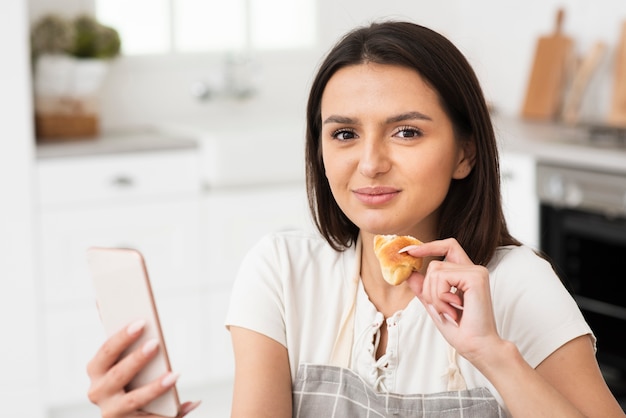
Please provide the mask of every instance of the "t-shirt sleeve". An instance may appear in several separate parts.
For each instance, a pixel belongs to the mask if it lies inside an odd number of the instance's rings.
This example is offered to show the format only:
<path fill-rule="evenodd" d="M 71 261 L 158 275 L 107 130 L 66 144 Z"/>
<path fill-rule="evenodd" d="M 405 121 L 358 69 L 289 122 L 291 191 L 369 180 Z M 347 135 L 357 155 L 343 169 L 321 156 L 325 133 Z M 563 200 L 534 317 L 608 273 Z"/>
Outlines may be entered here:
<path fill-rule="evenodd" d="M 226 327 L 235 326 L 252 330 L 267 336 L 286 346 L 286 337 L 284 316 L 283 283 L 281 279 L 283 275 L 277 242 L 271 236 L 267 236 L 251 249 L 244 259 L 238 271 L 232 290 L 230 302 L 225 322 Z"/>
<path fill-rule="evenodd" d="M 492 275 L 493 298 L 496 321 L 502 337 L 515 343 L 527 362 L 534 368 L 553 352 L 569 341 L 582 335 L 590 334 L 595 342 L 592 332 L 575 301 L 553 269 L 549 262 L 536 254 L 528 247 L 518 247 L 504 252 L 499 264 Z"/>

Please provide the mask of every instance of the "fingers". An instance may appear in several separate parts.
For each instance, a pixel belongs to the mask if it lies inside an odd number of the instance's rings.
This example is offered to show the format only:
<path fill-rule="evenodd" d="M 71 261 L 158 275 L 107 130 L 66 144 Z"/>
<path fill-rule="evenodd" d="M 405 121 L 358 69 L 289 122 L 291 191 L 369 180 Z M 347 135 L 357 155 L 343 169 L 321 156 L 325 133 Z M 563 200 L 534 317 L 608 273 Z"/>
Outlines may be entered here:
<path fill-rule="evenodd" d="M 132 379 L 149 361 L 153 359 L 159 349 L 157 340 L 149 340 L 138 349 L 132 352 L 101 375 L 91 377 L 91 384 L 88 393 L 88 398 L 92 403 L 100 405 L 109 399 L 121 396 L 126 393 L 125 388 Z M 169 376 L 169 380 L 164 383 L 165 386 L 172 386 L 167 384 L 173 378 Z M 131 403 L 135 403 L 134 394 L 130 399 Z M 155 392 L 163 392 L 158 390 Z"/>
<path fill-rule="evenodd" d="M 463 292 L 452 293 L 450 282 L 458 277 L 459 271 L 452 272 L 442 270 L 429 275 L 429 279 L 426 283 L 425 289 L 420 298 L 424 304 L 432 311 L 438 315 L 442 315 L 444 319 L 458 325 L 464 310 L 464 300 L 461 294 Z"/>
<path fill-rule="evenodd" d="M 185 416 L 195 409 L 200 405 L 201 401 L 198 401 L 194 402 L 186 402 L 181 405 L 181 412 L 179 416 L 181 418 Z"/>
<path fill-rule="evenodd" d="M 104 374 L 116 363 L 123 352 L 134 342 L 139 338 L 145 327 L 146 323 L 143 319 L 132 323 L 126 328 L 119 331 L 107 339 L 87 366 L 87 373 L 90 378 L 95 378 Z"/>
<path fill-rule="evenodd" d="M 158 379 L 138 388 L 123 394 L 113 403 L 109 404 L 109 413 L 113 416 L 127 416 L 140 410 L 149 403 L 166 392 L 174 386 L 179 376 L 177 373 L 168 372 Z M 191 410 L 180 414 L 181 417 Z"/>
<path fill-rule="evenodd" d="M 88 363 L 87 372 L 91 382 L 88 392 L 88 399 L 102 408 L 111 406 L 110 400 L 118 398 L 125 394 L 125 388 L 135 375 L 153 359 L 159 348 L 159 342 L 155 339 L 148 340 L 120 360 L 121 355 L 137 341 L 145 328 L 145 321 L 137 321 L 109 337 L 97 352 L 93 359 Z M 136 400 L 131 396 L 130 400 L 133 404 Z"/>
<path fill-rule="evenodd" d="M 442 325 L 446 320 L 452 323 L 456 326 L 458 326 L 464 309 L 466 309 L 462 306 L 463 301 L 460 297 L 450 294 L 444 294 L 440 296 L 439 300 L 442 303 L 431 302 L 432 298 L 423 297 L 423 294 L 418 296 L 424 306 L 428 308 L 429 312 L 434 319 L 438 320 Z"/>
<path fill-rule="evenodd" d="M 408 279 L 407 283 L 422 303 L 438 329 L 451 346 L 461 355 L 474 352 L 486 337 L 498 337 L 498 332 L 494 316 L 488 269 L 483 266 L 473 264 L 461 246 L 453 239 L 434 241 L 414 247 L 405 248 L 406 252 L 415 257 L 431 257 L 425 272 L 416 272 Z"/>
<path fill-rule="evenodd" d="M 165 374 L 158 379 L 141 387 L 128 392 L 121 392 L 115 395 L 103 399 L 97 404 L 100 408 L 102 416 L 111 417 L 130 417 L 132 416 L 153 417 L 141 411 L 146 405 L 163 394 L 174 386 L 178 378 L 178 374 L 169 372 Z M 193 403 L 189 403 L 182 404 L 179 417 L 183 417 L 198 406 L 199 402 Z"/>
<path fill-rule="evenodd" d="M 450 239 L 438 240 L 424 243 L 424 244 L 413 246 L 409 246 L 402 249 L 401 252 L 405 252 L 414 257 L 439 257 L 453 263 L 462 264 L 473 264 L 471 260 L 467 255 L 456 239 L 452 238 L 448 238 Z"/>
<path fill-rule="evenodd" d="M 465 292 L 471 287 L 479 286 L 483 288 L 483 282 L 488 282 L 488 272 L 481 266 L 474 265 L 458 242 L 454 239 L 445 239 L 426 243 L 416 246 L 410 246 L 402 250 L 415 257 L 431 257 L 425 274 L 414 273 L 407 282 L 409 286 L 426 307 L 433 306 L 428 310 L 434 312 L 437 319 L 452 322 L 457 326 L 465 308 Z"/>
<path fill-rule="evenodd" d="M 407 282 L 416 295 L 430 303 L 436 300 L 441 300 L 446 303 L 451 304 L 457 309 L 463 310 L 463 291 L 460 279 L 469 271 L 476 266 L 472 264 L 468 265 L 459 265 L 454 263 L 432 260 L 429 264 L 425 274 L 413 273 Z"/>
<path fill-rule="evenodd" d="M 125 388 L 138 373 L 155 357 L 159 350 L 159 339 L 152 339 L 142 342 L 140 346 L 138 340 L 142 334 L 145 327 L 145 321 L 137 321 L 108 338 L 87 366 L 87 372 L 91 381 L 88 396 L 89 400 L 100 408 L 102 416 L 112 417 L 151 416 L 140 411 L 143 407 L 169 390 L 175 385 L 179 377 L 177 373 L 168 372 L 147 384 L 127 392 Z M 199 406 L 199 402 L 187 402 L 181 405 L 179 418 L 183 417 Z"/>
<path fill-rule="evenodd" d="M 159 341 L 156 339 L 150 339 L 137 349 L 134 350 L 109 369 L 107 373 L 107 378 L 101 380 L 101 389 L 108 393 L 112 393 L 124 388 L 155 356 L 159 348 Z"/>

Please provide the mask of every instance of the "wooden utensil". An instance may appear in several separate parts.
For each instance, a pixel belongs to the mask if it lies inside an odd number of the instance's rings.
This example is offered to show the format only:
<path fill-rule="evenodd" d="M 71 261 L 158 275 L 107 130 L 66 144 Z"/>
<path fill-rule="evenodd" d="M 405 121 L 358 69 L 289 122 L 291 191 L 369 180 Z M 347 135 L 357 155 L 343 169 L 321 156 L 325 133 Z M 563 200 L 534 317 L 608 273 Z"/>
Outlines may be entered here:
<path fill-rule="evenodd" d="M 598 67 L 605 54 L 607 47 L 605 43 L 601 41 L 597 41 L 590 49 L 576 70 L 575 74 L 564 103 L 562 117 L 563 121 L 569 124 L 576 124 L 579 120 L 579 114 L 583 96 L 586 89 L 595 71 Z"/>
<path fill-rule="evenodd" d="M 608 123 L 612 125 L 622 126 L 626 126 L 626 22 L 623 22 L 620 38 L 616 47 L 615 54 L 613 89 L 613 93 L 610 112 L 608 119 Z"/>
<path fill-rule="evenodd" d="M 554 33 L 540 37 L 537 42 L 532 68 L 529 79 L 525 98 L 521 113 L 524 118 L 540 120 L 554 120 L 559 116 L 569 69 L 572 63 L 574 48 L 574 41 L 562 33 L 562 26 L 564 18 L 564 10 L 560 8 L 557 12 Z"/>

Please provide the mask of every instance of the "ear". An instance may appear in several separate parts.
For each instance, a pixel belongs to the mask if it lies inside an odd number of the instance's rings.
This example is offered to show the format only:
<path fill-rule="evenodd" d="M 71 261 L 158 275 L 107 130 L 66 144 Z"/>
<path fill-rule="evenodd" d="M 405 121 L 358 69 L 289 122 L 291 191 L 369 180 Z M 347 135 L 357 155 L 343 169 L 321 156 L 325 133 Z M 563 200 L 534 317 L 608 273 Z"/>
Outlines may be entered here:
<path fill-rule="evenodd" d="M 454 179 L 462 179 L 468 176 L 471 172 L 473 168 L 475 163 L 476 153 L 476 146 L 475 142 L 472 137 L 466 140 L 463 140 L 456 167 L 452 177 Z"/>

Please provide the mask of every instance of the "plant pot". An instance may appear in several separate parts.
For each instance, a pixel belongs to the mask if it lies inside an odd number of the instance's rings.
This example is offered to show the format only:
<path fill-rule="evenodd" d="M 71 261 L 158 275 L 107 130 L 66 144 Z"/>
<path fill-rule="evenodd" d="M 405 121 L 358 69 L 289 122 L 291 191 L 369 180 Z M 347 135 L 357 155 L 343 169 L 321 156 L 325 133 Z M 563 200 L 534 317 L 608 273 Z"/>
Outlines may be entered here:
<path fill-rule="evenodd" d="M 99 105 L 101 88 L 109 68 L 109 62 L 105 60 L 93 59 L 78 59 L 64 55 L 42 55 L 36 61 L 34 77 L 35 107 L 35 128 L 38 141 L 43 142 L 77 139 L 95 138 L 99 132 Z"/>

